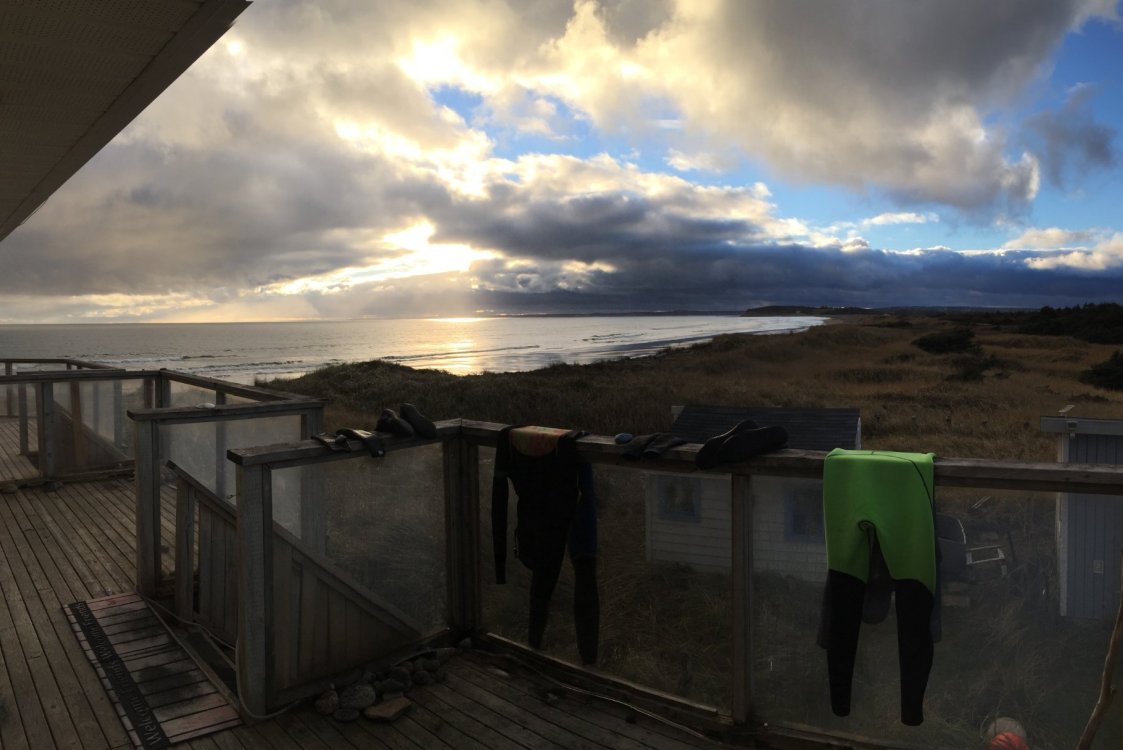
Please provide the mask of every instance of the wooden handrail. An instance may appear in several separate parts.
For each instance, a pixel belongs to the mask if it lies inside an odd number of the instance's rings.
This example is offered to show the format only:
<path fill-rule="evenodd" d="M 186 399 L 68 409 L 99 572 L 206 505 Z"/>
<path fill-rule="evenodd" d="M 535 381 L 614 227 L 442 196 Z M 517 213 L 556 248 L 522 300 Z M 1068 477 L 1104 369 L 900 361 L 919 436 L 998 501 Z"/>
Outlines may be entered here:
<path fill-rule="evenodd" d="M 77 367 L 85 369 L 116 370 L 122 369 L 113 366 L 100 363 L 68 358 L 0 358 L 0 362 L 6 365 L 23 364 L 64 364 L 73 367 Z"/>
<path fill-rule="evenodd" d="M 164 424 L 202 422 L 215 422 L 275 415 L 292 414 L 311 409 L 321 409 L 327 402 L 322 399 L 303 399 L 244 404 L 221 404 L 209 407 L 191 406 L 168 408 L 150 408 L 127 410 L 126 415 L 137 422 L 156 421 Z"/>
<path fill-rule="evenodd" d="M 985 459 L 936 457 L 934 464 L 936 486 L 1115 495 L 1123 495 L 1123 466 L 1100 464 L 1069 464 Z M 584 458 L 595 463 L 632 466 L 636 469 L 696 473 L 703 475 L 757 475 L 820 478 L 826 452 L 784 449 L 763 454 L 746 461 L 707 470 L 699 470 L 693 461 L 701 445 L 687 444 L 667 450 L 658 458 L 632 462 L 624 458 L 627 445 L 617 445 L 610 436 L 588 435 L 578 440 L 578 452 Z M 229 451 L 228 457 L 238 465 L 248 466 L 268 463 L 274 465 L 301 464 L 363 456 L 361 444 L 353 440 L 352 453 L 330 452 L 314 440 L 305 442 Z M 462 419 L 439 422 L 439 439 L 464 438 L 479 446 L 494 446 L 503 424 Z M 387 451 L 406 449 L 430 442 L 384 435 Z"/>

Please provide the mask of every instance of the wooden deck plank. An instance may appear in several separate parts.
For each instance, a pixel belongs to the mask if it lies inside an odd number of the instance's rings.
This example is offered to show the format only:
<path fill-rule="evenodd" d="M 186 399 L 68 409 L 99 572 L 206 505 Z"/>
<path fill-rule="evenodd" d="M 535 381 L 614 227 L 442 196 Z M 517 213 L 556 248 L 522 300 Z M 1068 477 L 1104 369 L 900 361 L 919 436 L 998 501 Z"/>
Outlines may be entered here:
<path fill-rule="evenodd" d="M 553 743 L 545 742 L 539 737 L 540 742 L 530 746 L 494 729 L 482 720 L 472 715 L 471 709 L 467 712 L 461 711 L 452 704 L 441 699 L 440 690 L 441 686 L 430 686 L 423 690 L 416 690 L 411 696 L 415 704 L 427 714 L 432 714 L 464 734 L 474 738 L 492 750 L 525 750 L 529 747 L 541 748 L 545 747 L 549 748 L 556 747 Z M 451 692 L 446 689 L 446 695 Z"/>
<path fill-rule="evenodd" d="M 527 721 L 521 724 L 508 716 L 466 696 L 443 684 L 437 684 L 427 689 L 433 697 L 462 713 L 473 717 L 520 746 L 529 750 L 553 750 L 564 747 L 525 726 L 534 722 Z"/>
<path fill-rule="evenodd" d="M 601 750 L 604 745 L 566 731 L 563 727 L 540 716 L 533 710 L 528 710 L 524 704 L 517 703 L 502 696 L 481 688 L 470 681 L 471 675 L 462 676 L 450 672 L 448 683 L 449 687 L 469 699 L 482 705 L 525 729 L 569 750 Z"/>
<path fill-rule="evenodd" d="M 700 748 L 711 748 L 717 750 L 723 746 L 719 743 L 697 737 L 678 728 L 633 713 L 634 723 L 629 723 L 625 732 L 632 738 L 655 750 L 696 750 Z M 551 686 L 551 691 L 565 696 L 567 705 L 582 718 L 613 732 L 622 731 L 622 724 L 627 721 L 627 708 L 589 696 L 568 694 L 564 689 Z M 526 680 L 511 680 L 511 686 L 529 697 L 537 699 L 540 690 Z M 473 662 L 477 667 L 485 665 Z"/>
<path fill-rule="evenodd" d="M 62 600 L 85 595 L 88 591 L 76 582 L 71 561 L 67 556 L 51 555 L 52 551 L 42 534 L 38 540 L 28 536 L 29 548 L 35 555 L 36 559 L 24 558 L 30 568 L 38 563 L 47 578 L 48 587 L 36 584 L 43 611 L 39 619 L 50 619 L 53 635 L 45 628 L 40 635 L 45 642 L 61 650 L 65 661 L 56 657 L 52 664 L 53 675 L 59 683 L 75 725 L 88 747 L 100 747 L 99 741 L 103 736 L 106 742 L 124 738 L 121 727 L 110 715 L 112 705 L 95 675 L 90 672 L 83 654 L 72 636 Z M 20 504 L 10 504 L 6 510 L 20 513 Z"/>
<path fill-rule="evenodd" d="M 90 738 L 102 735 L 97 719 L 88 702 L 74 666 L 82 662 L 64 624 L 65 616 L 55 606 L 59 602 L 54 590 L 62 590 L 64 598 L 72 592 L 60 578 L 49 556 L 43 553 L 37 555 L 32 545 L 41 547 L 33 525 L 18 513 L 18 503 L 0 504 L 0 536 L 6 543 L 7 581 L 18 588 L 27 619 L 35 629 L 34 640 L 24 638 L 23 645 L 36 644 L 46 669 L 36 667 L 36 681 L 40 699 L 56 740 L 74 747 L 81 747 L 83 737 Z M 39 673 L 48 670 L 52 679 L 39 679 Z M 96 695 L 91 685 L 89 694 Z M 67 640 L 60 638 L 60 632 Z"/>
<path fill-rule="evenodd" d="M 38 532 L 45 547 L 58 550 L 61 554 L 52 555 L 82 583 L 85 590 L 84 597 L 99 596 L 105 593 L 105 581 L 111 578 L 107 571 L 100 566 L 84 564 L 91 555 L 87 542 L 65 519 L 68 514 L 60 510 L 66 506 L 64 502 L 53 506 L 46 503 L 34 503 L 25 491 L 12 496 L 12 503 L 17 504 L 27 515 L 36 517 Z"/>
<path fill-rule="evenodd" d="M 31 744 L 36 747 L 83 748 L 82 737 L 85 732 L 94 732 L 101 741 L 85 747 L 103 747 L 107 744 L 77 682 L 68 656 L 43 605 L 39 592 L 48 592 L 53 598 L 53 592 L 21 532 L 21 526 L 13 516 L 7 503 L 0 503 L 0 544 L 4 549 L 0 573 L 0 583 L 4 588 L 14 627 L 32 677 L 31 681 L 49 731 L 50 745 Z M 72 709 L 78 716 L 78 727 L 71 713 Z"/>
<path fill-rule="evenodd" d="M 544 720 L 565 731 L 606 748 L 620 748 L 620 750 L 647 750 L 644 745 L 628 736 L 606 730 L 597 725 L 558 707 L 552 706 L 537 697 L 525 693 L 513 684 L 518 681 L 510 678 L 497 676 L 486 668 L 473 664 L 466 664 L 466 669 L 459 672 L 467 677 L 469 674 L 473 684 L 518 706 L 539 716 Z"/>

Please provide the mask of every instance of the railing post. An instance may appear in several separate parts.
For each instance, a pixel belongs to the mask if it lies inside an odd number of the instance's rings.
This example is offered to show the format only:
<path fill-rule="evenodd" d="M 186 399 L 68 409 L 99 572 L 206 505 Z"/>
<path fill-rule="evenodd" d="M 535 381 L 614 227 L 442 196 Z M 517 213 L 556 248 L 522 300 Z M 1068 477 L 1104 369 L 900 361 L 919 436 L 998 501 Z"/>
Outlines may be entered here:
<path fill-rule="evenodd" d="M 275 691 L 274 674 L 274 626 L 271 475 L 265 466 L 255 465 L 237 467 L 237 526 L 239 607 L 238 612 L 238 657 L 239 683 L 243 705 L 251 714 L 262 715 L 268 711 Z"/>
<path fill-rule="evenodd" d="M 215 493 L 220 499 L 225 499 L 227 495 L 226 488 L 226 463 L 227 441 L 227 427 L 226 420 L 220 419 L 215 422 Z M 227 394 L 219 389 L 215 395 L 215 406 L 227 404 Z"/>
<path fill-rule="evenodd" d="M 161 564 L 159 434 L 158 424 L 153 420 L 135 420 L 135 431 L 136 531 L 136 565 L 137 589 L 143 596 L 155 596 L 161 576 Z"/>
<path fill-rule="evenodd" d="M 15 408 L 14 393 L 12 386 L 10 385 L 5 387 L 6 395 L 6 408 L 5 415 L 12 416 Z M 9 361 L 5 363 L 5 368 L 4 373 L 6 377 L 13 375 L 13 363 Z"/>
<path fill-rule="evenodd" d="M 28 455 L 30 451 L 29 444 L 29 419 L 27 397 L 27 386 L 21 383 L 18 387 L 19 436 L 20 446 L 20 454 L 24 456 Z"/>
<path fill-rule="evenodd" d="M 49 382 L 42 382 L 37 389 L 37 409 L 38 423 L 37 427 L 38 441 L 38 466 L 40 475 L 48 479 L 53 479 L 56 474 L 56 455 L 55 444 L 57 439 L 55 427 L 55 404 L 53 396 L 53 384 Z"/>
<path fill-rule="evenodd" d="M 123 395 L 123 387 L 120 380 L 114 380 L 113 385 L 113 433 L 114 445 L 119 449 L 124 449 L 125 445 L 125 429 Z"/>
<path fill-rule="evenodd" d="M 181 477 L 177 481 L 176 528 L 175 607 L 178 617 L 188 622 L 194 621 L 194 533 L 196 509 L 195 489 Z"/>
<path fill-rule="evenodd" d="M 309 410 L 301 414 L 301 439 L 307 439 L 315 435 L 320 434 L 323 430 L 323 409 L 321 408 Z"/>
<path fill-rule="evenodd" d="M 88 461 L 88 454 L 83 426 L 83 416 L 81 382 L 73 381 L 69 384 L 71 427 L 73 445 L 72 466 L 66 467 L 70 469 L 84 467 Z"/>
<path fill-rule="evenodd" d="M 471 633 L 479 626 L 481 619 L 480 581 L 479 576 L 479 463 L 477 446 L 460 437 L 444 442 L 444 479 L 446 506 L 446 540 L 448 595 L 450 626 L 459 633 Z"/>
<path fill-rule="evenodd" d="M 732 526 L 732 570 L 733 634 L 733 676 L 732 717 L 735 723 L 744 724 L 748 722 L 752 713 L 752 595 L 752 516 L 751 479 L 749 475 L 733 474 L 731 478 Z"/>
<path fill-rule="evenodd" d="M 172 403 L 171 392 L 171 380 L 161 372 L 158 376 L 155 382 L 155 389 L 154 393 L 155 399 L 155 408 L 170 408 Z"/>

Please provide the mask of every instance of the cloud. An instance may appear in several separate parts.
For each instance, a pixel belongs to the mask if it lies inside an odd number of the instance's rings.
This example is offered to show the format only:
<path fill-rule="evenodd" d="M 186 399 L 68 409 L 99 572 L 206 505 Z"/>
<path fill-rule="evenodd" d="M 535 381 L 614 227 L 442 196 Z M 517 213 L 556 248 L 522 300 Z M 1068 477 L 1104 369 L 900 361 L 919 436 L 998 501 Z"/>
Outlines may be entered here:
<path fill-rule="evenodd" d="M 1026 259 L 1026 266 L 1042 271 L 1064 269 L 1098 272 L 1110 270 L 1123 269 L 1123 234 L 1116 233 L 1110 237 L 1104 238 L 1090 248 L 1082 248 L 1066 252 L 1059 252 Z"/>
<path fill-rule="evenodd" d="M 591 2 L 579 1 L 563 36 L 551 42 L 538 67 L 523 77 L 525 85 L 547 89 L 586 112 L 601 128 L 642 128 L 650 113 L 669 103 L 683 115 L 686 131 L 721 137 L 789 177 L 881 191 L 906 202 L 935 202 L 970 210 L 991 207 L 1014 210 L 1034 199 L 1038 188 L 1038 160 L 1030 153 L 1012 154 L 1008 136 L 999 126 L 986 124 L 987 116 L 1008 106 L 1042 70 L 1064 35 L 1098 10 L 1080 2 L 1002 0 L 985 4 L 936 0 L 882 5 L 873 14 L 866 3 L 748 3 L 726 0 L 699 3 L 682 1 L 660 24 L 629 47 L 609 32 L 610 17 Z"/>
<path fill-rule="evenodd" d="M 1080 177 L 1092 169 L 1112 167 L 1116 162 L 1114 142 L 1115 132 L 1112 128 L 1095 122 L 1089 103 L 1097 92 L 1094 86 L 1082 83 L 1071 90 L 1062 107 L 1057 110 L 1038 113 L 1026 122 L 1026 140 L 1040 153 L 1046 174 L 1053 184 L 1063 188 L 1068 177 Z"/>
<path fill-rule="evenodd" d="M 1114 155 L 1087 114 L 1089 92 L 1076 90 L 1062 109 L 1030 123 L 1039 145 L 1014 141 L 993 118 L 1032 84 L 1066 32 L 1111 6 L 1053 0 L 886 3 L 873 14 L 866 3 L 604 0 L 309 2 L 281 0 L 253 5 L 229 34 L 2 245 L 0 319 L 31 310 L 38 320 L 311 317 L 535 309 L 740 308 L 761 300 L 844 304 L 959 303 L 1117 293 L 1083 270 L 1098 266 L 1113 284 L 1117 248 L 1106 238 L 1083 254 L 1057 254 L 1074 243 L 1028 232 L 988 259 L 936 250 L 897 255 L 872 246 L 855 230 L 940 220 L 925 204 L 818 231 L 776 206 L 766 185 L 703 185 L 686 178 L 703 169 L 714 175 L 747 157 L 786 182 L 826 181 L 922 204 L 939 203 L 971 211 L 1024 207 L 1038 192 L 1039 172 L 1069 174 Z M 578 143 L 581 133 L 648 148 L 681 175 L 650 170 L 641 156 L 515 154 L 496 142 L 509 132 L 554 143 Z M 479 102 L 470 114 L 440 104 L 450 92 Z"/>
<path fill-rule="evenodd" d="M 880 226 L 902 224 L 921 224 L 939 221 L 939 216 L 932 212 L 922 214 L 913 212 L 895 212 L 893 213 L 885 213 L 866 219 L 860 223 L 864 226 Z"/>
<path fill-rule="evenodd" d="M 1028 229 L 1019 236 L 1004 243 L 1003 248 L 1022 249 L 1054 249 L 1082 245 L 1086 244 L 1094 238 L 1094 232 L 1087 230 L 1068 230 L 1054 227 L 1045 229 L 1034 228 Z"/>

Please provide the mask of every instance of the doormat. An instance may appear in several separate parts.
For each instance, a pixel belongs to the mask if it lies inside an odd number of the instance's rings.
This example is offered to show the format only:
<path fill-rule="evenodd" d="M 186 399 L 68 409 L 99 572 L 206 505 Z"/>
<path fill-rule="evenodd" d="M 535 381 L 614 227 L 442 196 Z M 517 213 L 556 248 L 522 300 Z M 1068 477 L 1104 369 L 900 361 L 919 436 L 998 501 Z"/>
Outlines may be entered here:
<path fill-rule="evenodd" d="M 237 711 L 174 638 L 140 595 L 129 593 L 68 604 L 66 609 L 71 626 L 85 654 L 97 673 L 135 747 L 152 750 L 239 725 L 241 721 Z"/>

